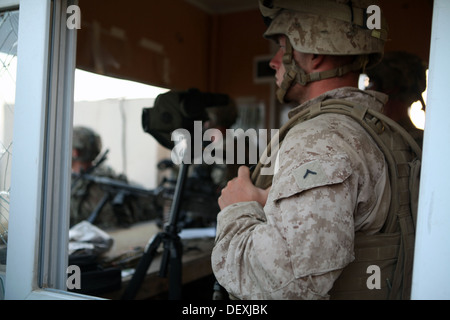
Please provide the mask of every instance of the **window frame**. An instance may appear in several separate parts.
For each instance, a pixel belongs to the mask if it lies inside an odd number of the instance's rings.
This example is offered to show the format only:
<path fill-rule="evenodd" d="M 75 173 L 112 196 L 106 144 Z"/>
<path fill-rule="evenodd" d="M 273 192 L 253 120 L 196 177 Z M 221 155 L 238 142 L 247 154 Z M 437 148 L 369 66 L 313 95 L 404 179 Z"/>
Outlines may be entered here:
<path fill-rule="evenodd" d="M 75 3 L 70 0 L 20 0 L 19 12 L 18 62 L 17 67 L 16 96 L 13 136 L 14 146 L 12 158 L 10 210 L 7 258 L 5 299 L 18 299 L 98 299 L 94 297 L 66 292 L 68 250 L 68 243 L 70 192 L 70 175 L 73 105 L 73 96 L 76 50 L 76 29 L 69 29 L 66 25 L 66 11 L 68 6 Z"/>

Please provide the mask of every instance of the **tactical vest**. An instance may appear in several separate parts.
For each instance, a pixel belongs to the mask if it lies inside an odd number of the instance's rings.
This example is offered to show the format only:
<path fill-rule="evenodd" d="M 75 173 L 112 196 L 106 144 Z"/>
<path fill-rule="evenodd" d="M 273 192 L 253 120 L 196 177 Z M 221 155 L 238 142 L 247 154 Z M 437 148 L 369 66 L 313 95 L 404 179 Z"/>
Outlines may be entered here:
<path fill-rule="evenodd" d="M 273 175 L 259 175 L 263 163 L 271 164 L 266 158 L 276 156 L 270 154 L 275 144 L 281 144 L 288 131 L 297 124 L 325 113 L 335 113 L 349 116 L 359 123 L 370 135 L 384 154 L 389 170 L 389 175 L 392 195 L 387 219 L 381 231 L 374 235 L 366 235 L 356 232 L 354 246 L 355 260 L 346 266 L 329 293 L 331 299 L 410 299 L 417 208 L 421 157 L 421 149 L 411 136 L 399 125 L 393 120 L 378 112 L 349 101 L 334 99 L 330 99 L 316 104 L 292 117 L 279 131 L 268 146 L 261 159 L 252 174 L 252 180 L 257 187 L 266 188 L 271 186 Z M 380 271 L 380 289 L 369 279 L 374 271 L 369 266 L 375 266 L 375 272 Z"/>

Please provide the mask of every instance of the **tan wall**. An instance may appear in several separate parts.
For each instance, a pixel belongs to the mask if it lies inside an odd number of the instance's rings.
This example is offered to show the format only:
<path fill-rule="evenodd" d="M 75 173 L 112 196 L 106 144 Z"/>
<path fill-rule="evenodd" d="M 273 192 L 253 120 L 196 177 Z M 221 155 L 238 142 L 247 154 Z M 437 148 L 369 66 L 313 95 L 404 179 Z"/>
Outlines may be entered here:
<path fill-rule="evenodd" d="M 270 49 L 269 42 L 261 36 L 265 30 L 265 26 L 260 15 L 259 11 L 246 11 L 246 12 L 217 16 L 214 21 L 218 25 L 216 34 L 217 42 L 215 53 L 215 70 L 212 81 L 215 88 L 223 91 L 232 93 L 234 97 L 248 95 L 267 100 L 269 87 L 267 84 L 259 84 L 254 82 L 253 77 L 253 64 L 255 56 L 268 55 Z"/>
<path fill-rule="evenodd" d="M 193 86 L 203 90 L 207 88 L 208 69 L 210 64 L 208 54 L 210 34 L 210 18 L 208 14 L 180 0 L 151 1 L 87 0 L 80 0 L 79 4 L 82 15 L 82 24 L 78 34 L 77 66 L 82 69 L 107 75 L 175 89 L 186 89 Z"/>
<path fill-rule="evenodd" d="M 433 4 L 433 0 L 381 0 L 381 7 L 386 16 L 390 28 L 389 35 L 389 40 L 386 44 L 385 51 L 396 51 L 401 50 L 416 54 L 428 63 L 429 57 L 431 35 L 431 31 Z"/>

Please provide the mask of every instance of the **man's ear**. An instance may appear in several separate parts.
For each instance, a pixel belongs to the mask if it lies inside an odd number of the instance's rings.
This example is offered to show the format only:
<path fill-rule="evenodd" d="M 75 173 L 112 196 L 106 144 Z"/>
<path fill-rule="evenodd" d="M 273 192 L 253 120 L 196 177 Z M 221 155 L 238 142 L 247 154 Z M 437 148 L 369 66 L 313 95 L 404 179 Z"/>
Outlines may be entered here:
<path fill-rule="evenodd" d="M 312 54 L 311 56 L 310 65 L 312 70 L 316 70 L 320 69 L 324 62 L 326 56 L 317 54 Z"/>

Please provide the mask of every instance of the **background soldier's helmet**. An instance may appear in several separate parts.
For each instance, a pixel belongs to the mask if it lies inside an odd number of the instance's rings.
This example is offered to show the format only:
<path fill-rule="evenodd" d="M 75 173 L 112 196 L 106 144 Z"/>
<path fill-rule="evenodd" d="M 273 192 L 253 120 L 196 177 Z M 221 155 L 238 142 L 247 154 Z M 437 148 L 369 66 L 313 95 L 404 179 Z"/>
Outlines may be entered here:
<path fill-rule="evenodd" d="M 79 150 L 79 157 L 72 160 L 85 161 L 92 162 L 99 154 L 102 148 L 102 144 L 100 136 L 94 131 L 86 127 L 78 126 L 73 128 L 73 144 L 72 148 Z"/>
<path fill-rule="evenodd" d="M 373 15 L 367 13 L 368 6 L 375 5 L 379 6 L 377 0 L 284 0 L 259 0 L 261 12 L 269 26 L 264 36 L 270 38 L 278 34 L 283 34 L 289 39 L 293 49 L 305 53 L 332 55 L 369 55 L 368 67 L 380 61 L 383 52 L 388 30 L 385 18 L 380 9 L 380 29 L 368 29 L 366 20 Z"/>
<path fill-rule="evenodd" d="M 386 52 L 383 59 L 379 64 L 367 71 L 370 81 L 369 89 L 380 91 L 389 95 L 390 99 L 403 101 L 410 104 L 420 100 L 425 110 L 425 105 L 422 98 L 422 94 L 426 88 L 426 73 L 427 65 L 421 58 L 413 54 L 401 51 Z"/>

